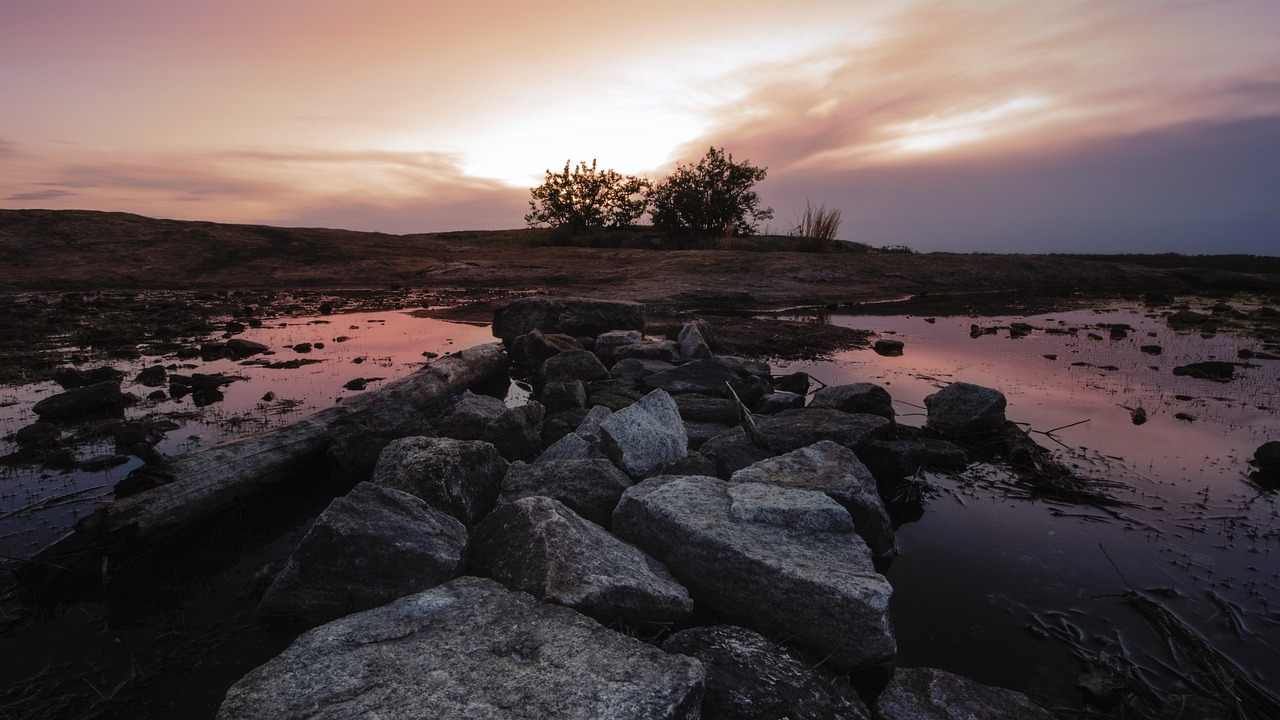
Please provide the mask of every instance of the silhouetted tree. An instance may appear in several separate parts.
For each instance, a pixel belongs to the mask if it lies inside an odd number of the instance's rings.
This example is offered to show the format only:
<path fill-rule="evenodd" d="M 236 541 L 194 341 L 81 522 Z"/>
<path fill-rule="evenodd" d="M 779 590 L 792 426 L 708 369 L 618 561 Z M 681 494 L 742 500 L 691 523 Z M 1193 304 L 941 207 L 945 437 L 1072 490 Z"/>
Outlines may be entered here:
<path fill-rule="evenodd" d="M 732 155 L 712 146 L 696 165 L 681 165 L 667 178 L 654 185 L 648 195 L 653 225 L 669 231 L 688 231 L 712 235 L 750 235 L 757 231 L 757 222 L 774 217 L 772 208 L 760 208 L 758 194 L 751 188 L 765 177 L 767 169 L 753 166 L 748 162 L 734 163 Z"/>
<path fill-rule="evenodd" d="M 530 212 L 524 217 L 529 226 L 548 225 L 554 227 L 565 227 L 577 231 L 606 226 L 621 227 L 631 224 L 644 213 L 648 203 L 643 193 L 650 187 L 650 182 L 643 177 L 624 176 L 611 169 L 601 171 L 597 169 L 597 163 L 594 159 L 589 167 L 583 161 L 571 170 L 571 162 L 567 160 L 563 171 L 556 174 L 547 169 L 545 183 L 531 189 Z"/>

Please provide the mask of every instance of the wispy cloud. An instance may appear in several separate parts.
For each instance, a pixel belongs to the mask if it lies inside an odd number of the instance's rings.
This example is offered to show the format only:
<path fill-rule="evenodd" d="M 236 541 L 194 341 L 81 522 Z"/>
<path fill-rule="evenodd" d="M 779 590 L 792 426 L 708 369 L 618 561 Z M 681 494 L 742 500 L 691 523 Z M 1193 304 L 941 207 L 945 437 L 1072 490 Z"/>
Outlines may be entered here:
<path fill-rule="evenodd" d="M 17 193 L 7 196 L 5 200 L 21 202 L 56 200 L 75 196 L 78 193 L 56 189 L 48 189 L 29 192 Z"/>

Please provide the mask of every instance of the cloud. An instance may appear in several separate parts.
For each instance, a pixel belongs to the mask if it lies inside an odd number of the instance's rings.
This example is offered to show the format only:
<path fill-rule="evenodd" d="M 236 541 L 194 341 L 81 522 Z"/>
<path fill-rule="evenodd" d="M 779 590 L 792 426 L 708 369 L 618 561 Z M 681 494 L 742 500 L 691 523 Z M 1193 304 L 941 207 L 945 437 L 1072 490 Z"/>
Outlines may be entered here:
<path fill-rule="evenodd" d="M 13 157 L 19 154 L 18 146 L 16 143 L 0 138 L 0 157 Z"/>
<path fill-rule="evenodd" d="M 40 201 L 60 199 L 74 196 L 78 193 L 57 189 L 48 189 L 14 194 L 7 196 L 5 200 L 14 201 Z"/>

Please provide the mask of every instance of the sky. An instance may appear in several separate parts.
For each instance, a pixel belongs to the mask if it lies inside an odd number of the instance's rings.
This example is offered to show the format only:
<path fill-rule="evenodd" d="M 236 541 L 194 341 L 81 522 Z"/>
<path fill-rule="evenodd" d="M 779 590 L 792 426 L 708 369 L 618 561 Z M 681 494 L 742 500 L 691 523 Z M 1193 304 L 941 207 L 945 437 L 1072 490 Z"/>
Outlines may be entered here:
<path fill-rule="evenodd" d="M 421 0 L 112 0 L 0 0 L 0 208 L 93 209 L 184 219 L 405 232 L 523 228 L 531 188 L 570 159 L 656 179 L 718 147 L 769 172 L 757 191 L 776 214 L 764 230 L 788 234 L 808 203 L 842 211 L 840 238 L 932 252 L 1226 252 L 1280 255 L 1280 4 L 1274 0 L 967 0 L 963 3 L 920 0 L 722 0 L 425 2 Z"/>

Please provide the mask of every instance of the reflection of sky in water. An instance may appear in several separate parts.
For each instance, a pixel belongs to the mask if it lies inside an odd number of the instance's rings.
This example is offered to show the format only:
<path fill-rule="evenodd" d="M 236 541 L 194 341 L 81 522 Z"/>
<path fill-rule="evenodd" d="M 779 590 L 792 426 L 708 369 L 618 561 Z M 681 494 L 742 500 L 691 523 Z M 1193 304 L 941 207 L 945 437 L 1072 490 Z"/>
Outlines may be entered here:
<path fill-rule="evenodd" d="M 268 345 L 275 354 L 254 356 L 243 361 L 158 358 L 112 364 L 126 373 L 123 390 L 145 399 L 125 412 L 128 418 L 168 417 L 182 424 L 167 434 L 156 450 L 165 455 L 173 455 L 293 421 L 359 391 L 343 389 L 346 382 L 359 378 L 394 379 L 408 374 L 428 360 L 423 352 L 443 354 L 494 340 L 488 328 L 415 317 L 406 312 L 390 311 L 270 321 L 263 328 L 249 328 L 236 336 Z M 64 472 L 29 468 L 0 468 L 0 553 L 27 557 L 60 535 L 100 498 L 107 498 L 113 485 L 142 463 L 134 458 L 128 463 L 103 472 Z M 237 375 L 246 379 L 221 387 L 225 399 L 203 408 L 194 407 L 191 396 L 152 402 L 144 398 L 157 389 L 132 382 L 140 370 L 157 362 L 172 367 L 169 372 L 189 375 L 195 373 Z M 30 410 L 37 401 L 63 390 L 52 382 L 0 389 L 0 438 L 38 419 Z M 106 442 L 76 448 L 79 460 L 115 452 L 110 438 Z M 268 369 L 253 363 L 260 360 L 276 362 L 301 359 L 321 361 L 294 369 Z M 325 347 L 297 354 L 290 346 L 301 343 L 321 343 Z M 11 441 L 0 440 L 0 455 L 16 449 Z M 269 391 L 276 397 L 269 402 L 262 399 Z M 371 382 L 366 389 L 376 389 L 381 382 Z"/>
<path fill-rule="evenodd" d="M 1095 652 L 1129 651 L 1141 665 L 1152 667 L 1164 644 L 1117 596 L 1126 588 L 1175 588 L 1179 596 L 1166 600 L 1170 609 L 1251 671 L 1261 672 L 1272 687 L 1280 683 L 1280 525 L 1273 495 L 1261 495 L 1245 482 L 1249 459 L 1260 443 L 1280 437 L 1280 361 L 1255 361 L 1228 384 L 1172 375 L 1174 366 L 1211 359 L 1237 361 L 1237 350 L 1259 346 L 1245 337 L 1177 333 L 1138 305 L 1105 311 L 1078 311 L 1025 318 L 938 317 L 932 324 L 919 317 L 831 316 L 831 322 L 905 341 L 902 357 L 882 357 L 869 350 L 844 352 L 828 363 L 792 363 L 780 371 L 804 370 L 828 385 L 870 380 L 888 388 L 904 425 L 924 424 L 923 398 L 952 380 L 1000 388 L 1009 399 L 1008 418 L 1042 432 L 1083 420 L 1088 422 L 1056 432 L 1065 449 L 1039 433 L 1032 437 L 1080 467 L 1081 474 L 1125 483 L 1118 496 L 1135 504 L 1118 519 L 1093 509 L 1014 500 L 980 489 L 982 478 L 930 477 L 943 491 L 928 503 L 923 519 L 901 526 L 897 537 L 903 553 L 887 573 L 895 587 L 894 611 L 903 665 L 931 665 L 964 673 L 986 682 L 1023 689 L 1068 704 L 1075 702 L 1074 677 L 1080 668 L 1061 644 L 1032 634 L 1032 614 L 1083 628 Z M 1237 634 L 1223 608 L 1225 602 L 1244 611 L 1245 629 Z M 1011 339 L 1007 325 L 1018 320 L 1036 328 L 1029 336 Z M 1113 340 L 1103 324 L 1130 324 L 1126 338 Z M 1149 413 L 1146 424 L 1133 426 L 1128 408 L 1142 407 Z M 970 336 L 970 325 L 1006 327 L 993 335 Z M 1159 344 L 1165 352 L 1157 356 L 1143 353 L 1139 346 Z M 1049 329 L 1079 328 L 1076 334 L 1047 334 Z M 1110 645 L 1095 638 L 1115 639 L 1120 632 L 1125 642 Z M 1177 419 L 1175 413 L 1192 414 L 1194 422 Z"/>

